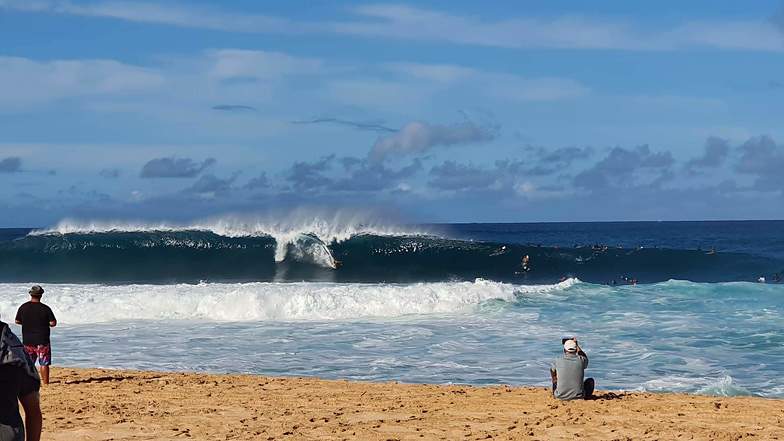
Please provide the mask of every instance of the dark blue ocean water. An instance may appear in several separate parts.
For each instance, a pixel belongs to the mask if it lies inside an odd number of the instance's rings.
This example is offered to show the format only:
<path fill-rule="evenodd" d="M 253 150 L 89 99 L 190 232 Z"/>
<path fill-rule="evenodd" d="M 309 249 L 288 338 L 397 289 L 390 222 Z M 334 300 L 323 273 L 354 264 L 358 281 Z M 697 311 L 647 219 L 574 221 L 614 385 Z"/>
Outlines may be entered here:
<path fill-rule="evenodd" d="M 43 280 L 53 282 L 152 283 L 253 281 L 422 282 L 485 279 L 514 283 L 551 283 L 571 277 L 594 283 L 617 284 L 632 280 L 649 284 L 674 279 L 707 282 L 754 281 L 763 276 L 767 282 L 777 282 L 784 267 L 783 221 L 751 221 L 747 222 L 655 222 L 409 225 L 393 229 L 367 228 L 361 225 L 331 227 L 300 227 L 284 231 L 217 226 L 158 229 L 149 227 L 98 229 L 73 228 L 29 235 L 28 229 L 0 230 L 0 281 Z M 528 264 L 522 265 L 523 256 L 528 256 Z"/>
<path fill-rule="evenodd" d="M 545 246 L 562 246 L 604 244 L 629 248 L 637 247 L 700 250 L 715 249 L 719 251 L 780 258 L 784 258 L 784 221 L 690 221 L 686 222 L 612 222 L 481 224 L 451 224 L 435 226 L 451 236 L 484 241 L 541 244 Z"/>
<path fill-rule="evenodd" d="M 305 221 L 296 225 L 216 223 L 181 227 L 130 225 L 66 225 L 29 235 L 27 230 L 0 230 L 0 316 L 12 316 L 32 283 L 44 284 L 46 300 L 61 322 L 52 334 L 57 365 L 293 375 L 408 382 L 547 385 L 549 361 L 560 353 L 560 337 L 577 335 L 592 359 L 588 371 L 600 388 L 784 397 L 784 284 L 777 283 L 775 274 L 784 270 L 783 222 L 674 222 L 422 225 L 388 226 Z M 527 271 L 520 260 L 528 254 Z"/>

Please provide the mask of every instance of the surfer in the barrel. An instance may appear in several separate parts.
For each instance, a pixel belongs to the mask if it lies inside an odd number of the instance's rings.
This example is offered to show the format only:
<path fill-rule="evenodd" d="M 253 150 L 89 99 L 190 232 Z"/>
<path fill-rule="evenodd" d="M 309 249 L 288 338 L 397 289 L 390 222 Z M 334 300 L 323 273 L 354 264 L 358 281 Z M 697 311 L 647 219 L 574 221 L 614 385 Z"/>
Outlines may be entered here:
<path fill-rule="evenodd" d="M 525 255 L 522 259 L 521 264 L 522 272 L 526 272 L 530 271 L 530 265 L 529 267 L 530 259 L 529 255 Z"/>

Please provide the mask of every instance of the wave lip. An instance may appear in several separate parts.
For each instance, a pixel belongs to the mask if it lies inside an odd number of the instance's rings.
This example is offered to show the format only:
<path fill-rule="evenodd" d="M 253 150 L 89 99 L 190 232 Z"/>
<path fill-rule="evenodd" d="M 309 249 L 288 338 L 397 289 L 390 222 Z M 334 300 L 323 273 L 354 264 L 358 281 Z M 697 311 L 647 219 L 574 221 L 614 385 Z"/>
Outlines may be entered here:
<path fill-rule="evenodd" d="M 451 282 L 400 284 L 275 283 L 216 284 L 204 283 L 197 285 L 51 285 L 47 286 L 48 302 L 62 323 L 70 324 L 97 323 L 119 320 L 197 320 L 220 321 L 274 321 L 345 320 L 400 317 L 410 315 L 437 314 L 456 314 L 473 311 L 483 302 L 494 300 L 513 302 L 519 293 L 541 293 L 568 288 L 573 282 L 550 285 L 521 286 L 479 279 L 472 282 Z M 0 300 L 0 310 L 9 315 L 24 298 Z M 0 286 L 4 292 L 26 293 L 24 286 L 4 284 Z"/>
<path fill-rule="evenodd" d="M 402 226 L 386 223 L 371 217 L 355 214 L 336 213 L 329 215 L 310 214 L 309 212 L 299 211 L 278 218 L 270 217 L 223 216 L 188 223 L 113 221 L 83 221 L 71 219 L 62 220 L 55 227 L 31 231 L 29 235 L 41 235 L 92 234 L 126 232 L 166 232 L 189 231 L 208 231 L 220 236 L 231 237 L 249 237 L 266 236 L 278 238 L 295 237 L 301 235 L 311 235 L 326 243 L 341 242 L 357 235 L 404 236 L 433 235 L 420 227 Z"/>

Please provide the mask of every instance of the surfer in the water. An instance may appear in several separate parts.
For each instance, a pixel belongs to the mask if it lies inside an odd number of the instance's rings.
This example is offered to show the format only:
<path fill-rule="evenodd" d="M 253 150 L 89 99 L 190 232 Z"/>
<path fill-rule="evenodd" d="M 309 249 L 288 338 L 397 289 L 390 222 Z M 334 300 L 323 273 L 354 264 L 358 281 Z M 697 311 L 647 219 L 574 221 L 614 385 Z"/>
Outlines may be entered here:
<path fill-rule="evenodd" d="M 529 255 L 525 255 L 522 259 L 521 265 L 522 269 L 523 272 L 527 272 L 530 271 L 530 265 L 529 267 L 530 259 Z"/>
<path fill-rule="evenodd" d="M 638 281 L 636 278 L 632 278 L 625 275 L 622 278 L 625 282 L 631 285 L 636 285 Z"/>
<path fill-rule="evenodd" d="M 506 253 L 507 252 L 507 248 L 506 245 L 504 245 L 502 246 L 490 254 L 491 257 L 501 255 Z"/>

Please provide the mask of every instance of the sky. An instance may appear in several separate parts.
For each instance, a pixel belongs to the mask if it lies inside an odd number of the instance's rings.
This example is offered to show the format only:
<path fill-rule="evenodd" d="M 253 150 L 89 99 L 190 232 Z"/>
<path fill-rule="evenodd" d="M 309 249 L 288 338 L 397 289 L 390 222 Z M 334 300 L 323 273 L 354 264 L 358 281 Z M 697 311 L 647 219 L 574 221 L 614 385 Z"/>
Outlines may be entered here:
<path fill-rule="evenodd" d="M 307 208 L 369 210 L 412 222 L 511 222 L 651 220 L 783 219 L 784 205 L 784 2 L 763 0 L 748 2 L 710 0 L 642 2 L 614 1 L 422 1 L 403 3 L 316 1 L 249 1 L 0 0 L 0 227 L 49 226 L 63 219 L 180 221 Z"/>

